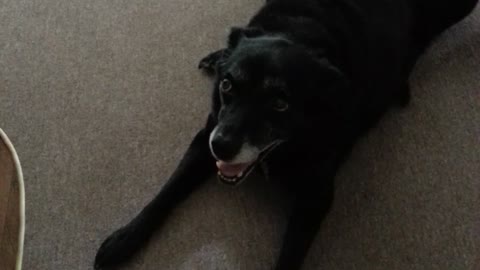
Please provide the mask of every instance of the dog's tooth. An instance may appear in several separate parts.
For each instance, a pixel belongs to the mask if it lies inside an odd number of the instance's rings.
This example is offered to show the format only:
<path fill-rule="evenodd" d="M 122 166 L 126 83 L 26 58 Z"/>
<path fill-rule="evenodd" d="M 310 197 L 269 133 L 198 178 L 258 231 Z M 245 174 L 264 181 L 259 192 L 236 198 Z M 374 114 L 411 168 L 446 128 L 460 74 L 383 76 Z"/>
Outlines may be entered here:
<path fill-rule="evenodd" d="M 235 184 L 239 182 L 241 178 L 242 175 L 243 177 L 243 172 L 239 175 L 241 176 L 229 177 L 224 175 L 219 171 L 218 170 L 217 174 L 219 177 L 219 179 L 223 181 L 231 184 Z"/>

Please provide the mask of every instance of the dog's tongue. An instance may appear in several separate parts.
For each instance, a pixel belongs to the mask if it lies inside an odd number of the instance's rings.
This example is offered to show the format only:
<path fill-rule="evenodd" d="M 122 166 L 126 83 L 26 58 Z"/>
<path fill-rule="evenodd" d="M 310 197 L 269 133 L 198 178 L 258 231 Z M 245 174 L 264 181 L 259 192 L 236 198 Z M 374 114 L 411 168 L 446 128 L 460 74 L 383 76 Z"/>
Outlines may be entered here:
<path fill-rule="evenodd" d="M 240 174 L 248 168 L 251 163 L 242 163 L 234 164 L 228 163 L 221 161 L 217 161 L 216 164 L 218 169 L 224 176 L 231 177 L 239 176 Z"/>

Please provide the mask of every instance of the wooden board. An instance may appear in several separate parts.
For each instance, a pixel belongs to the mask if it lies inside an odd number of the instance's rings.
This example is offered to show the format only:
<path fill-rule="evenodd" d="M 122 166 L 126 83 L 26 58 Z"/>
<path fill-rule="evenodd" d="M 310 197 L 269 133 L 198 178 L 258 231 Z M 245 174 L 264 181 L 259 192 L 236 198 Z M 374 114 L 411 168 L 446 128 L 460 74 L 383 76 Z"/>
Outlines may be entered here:
<path fill-rule="evenodd" d="M 19 185 L 16 177 L 18 177 L 13 157 L 5 142 L 4 142 L 0 136 L 0 269 L 11 270 L 16 269 L 16 264 L 19 241 L 18 239 L 20 227 L 20 198 Z"/>

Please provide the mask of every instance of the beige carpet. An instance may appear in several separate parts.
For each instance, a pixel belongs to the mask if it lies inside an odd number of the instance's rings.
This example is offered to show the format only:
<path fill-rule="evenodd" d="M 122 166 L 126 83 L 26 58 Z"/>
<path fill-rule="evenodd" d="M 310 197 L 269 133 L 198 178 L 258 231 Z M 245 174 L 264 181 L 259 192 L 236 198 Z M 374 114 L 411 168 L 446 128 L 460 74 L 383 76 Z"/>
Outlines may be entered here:
<path fill-rule="evenodd" d="M 197 61 L 207 53 L 222 46 L 229 26 L 243 24 L 264 0 L 171 0 L 69 0 L 46 0 L 40 1 L 2 0 L 0 6 L 0 124 L 15 143 L 24 168 L 27 203 L 27 227 L 24 268 L 28 270 L 90 269 L 97 247 L 108 234 L 126 222 L 143 207 L 162 185 L 177 163 L 195 131 L 201 124 L 208 110 L 210 88 L 208 79 L 196 70 Z M 338 190 L 333 210 L 326 220 L 306 262 L 305 269 L 372 270 L 473 269 L 475 255 L 479 253 L 480 207 L 480 8 L 475 14 L 445 34 L 419 63 L 412 78 L 413 101 L 407 110 L 391 112 L 358 146 L 338 178 Z M 166 225 L 128 269 L 185 270 L 199 269 L 266 270 L 275 260 L 285 222 L 286 199 L 262 179 L 252 179 L 242 187 L 234 189 L 219 184 L 213 180 L 178 209 Z"/>

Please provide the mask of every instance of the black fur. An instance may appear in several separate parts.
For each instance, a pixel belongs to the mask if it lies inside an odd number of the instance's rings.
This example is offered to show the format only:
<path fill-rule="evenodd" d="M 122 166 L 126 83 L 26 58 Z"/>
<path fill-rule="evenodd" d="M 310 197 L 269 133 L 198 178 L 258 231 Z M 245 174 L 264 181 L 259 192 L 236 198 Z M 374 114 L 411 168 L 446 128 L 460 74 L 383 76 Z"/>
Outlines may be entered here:
<path fill-rule="evenodd" d="M 237 153 L 244 139 L 261 149 L 275 141 L 283 142 L 264 159 L 272 180 L 288 184 L 297 195 L 278 261 L 274 270 L 292 270 L 299 269 L 322 220 L 327 213 L 333 199 L 334 178 L 343 161 L 347 158 L 356 140 L 377 122 L 391 106 L 405 106 L 409 99 L 408 77 L 418 57 L 435 37 L 470 13 L 478 0 L 270 0 L 251 20 L 247 26 L 232 29 L 226 48 L 210 54 L 200 62 L 199 67 L 215 76 L 211 113 L 205 126 L 196 136 L 180 164 L 158 195 L 128 224 L 110 236 L 101 246 L 95 259 L 95 269 L 109 269 L 129 259 L 164 221 L 173 207 L 183 200 L 199 185 L 216 171 L 215 160 L 209 147 L 209 136 L 214 128 L 221 130 L 222 137 L 214 138 L 216 159 L 229 160 Z M 232 92 L 224 93 L 219 90 L 219 83 L 226 78 L 233 84 Z M 274 110 L 278 100 L 289 105 L 287 110 Z"/>

